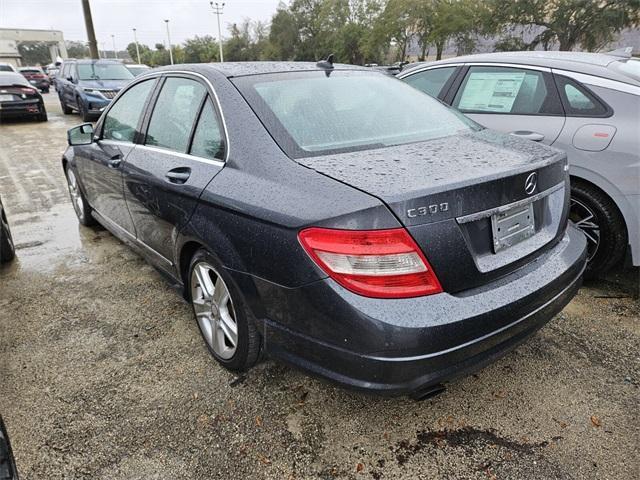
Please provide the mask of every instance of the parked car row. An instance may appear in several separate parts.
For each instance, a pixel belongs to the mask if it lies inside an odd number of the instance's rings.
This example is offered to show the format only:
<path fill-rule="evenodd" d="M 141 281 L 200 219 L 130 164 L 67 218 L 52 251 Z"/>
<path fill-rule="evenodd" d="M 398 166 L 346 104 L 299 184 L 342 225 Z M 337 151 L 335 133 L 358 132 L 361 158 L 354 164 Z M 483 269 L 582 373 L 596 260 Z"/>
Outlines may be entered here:
<path fill-rule="evenodd" d="M 589 248 L 589 275 L 601 274 L 621 261 L 630 246 L 633 265 L 640 265 L 640 137 L 638 133 L 640 105 L 640 60 L 631 58 L 631 49 L 624 49 L 607 54 L 564 52 L 515 52 L 475 55 L 416 65 L 401 72 L 398 77 L 422 91 L 452 106 L 483 126 L 537 142 L 557 147 L 568 153 L 572 188 L 570 218 L 587 236 Z"/>
<path fill-rule="evenodd" d="M 441 382 L 494 360 L 528 337 L 564 307 L 580 287 L 587 251 L 585 236 L 569 222 L 569 178 L 566 154 L 558 149 L 488 130 L 389 74 L 369 68 L 333 64 L 331 59 L 316 63 L 277 62 L 182 65 L 153 70 L 129 82 L 93 125 L 87 123 L 69 131 L 69 147 L 61 160 L 73 206 L 81 224 L 100 223 L 179 285 L 190 303 L 207 348 L 221 365 L 236 372 L 249 369 L 263 352 L 350 387 L 388 394 L 409 394 L 419 399 L 441 389 Z"/>

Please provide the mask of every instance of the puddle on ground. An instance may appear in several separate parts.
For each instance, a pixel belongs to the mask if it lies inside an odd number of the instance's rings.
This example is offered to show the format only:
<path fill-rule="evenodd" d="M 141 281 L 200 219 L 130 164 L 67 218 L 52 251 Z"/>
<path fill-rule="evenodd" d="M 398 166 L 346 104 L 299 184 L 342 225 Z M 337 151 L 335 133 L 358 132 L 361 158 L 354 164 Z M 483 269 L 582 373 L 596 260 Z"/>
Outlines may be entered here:
<path fill-rule="evenodd" d="M 105 249 L 111 248 L 118 243 L 106 230 L 81 226 L 70 203 L 55 206 L 46 212 L 17 214 L 13 216 L 8 210 L 8 218 L 16 248 L 16 260 L 0 269 L 1 274 L 21 271 L 50 272 L 59 267 L 72 267 L 84 264 L 106 254 Z M 102 245 L 105 241 L 109 245 Z"/>

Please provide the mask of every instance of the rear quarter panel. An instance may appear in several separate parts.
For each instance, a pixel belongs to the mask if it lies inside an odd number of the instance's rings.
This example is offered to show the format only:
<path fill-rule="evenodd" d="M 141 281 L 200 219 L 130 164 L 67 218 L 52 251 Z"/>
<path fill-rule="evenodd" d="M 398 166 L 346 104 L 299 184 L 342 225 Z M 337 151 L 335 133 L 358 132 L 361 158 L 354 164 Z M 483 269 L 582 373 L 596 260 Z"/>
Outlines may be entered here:
<path fill-rule="evenodd" d="M 595 185 L 606 193 L 615 203 L 623 215 L 627 226 L 634 264 L 640 264 L 640 228 L 639 224 L 640 206 L 640 96 L 596 86 L 588 85 L 590 89 L 604 100 L 613 109 L 614 114 L 609 118 L 567 117 L 564 129 L 557 140 L 553 145 L 566 151 L 569 159 L 571 176 L 585 180 Z M 598 125 L 613 126 L 616 131 L 608 147 L 601 151 L 590 151 L 579 149 L 574 146 L 574 138 L 577 130 L 584 125 Z"/>

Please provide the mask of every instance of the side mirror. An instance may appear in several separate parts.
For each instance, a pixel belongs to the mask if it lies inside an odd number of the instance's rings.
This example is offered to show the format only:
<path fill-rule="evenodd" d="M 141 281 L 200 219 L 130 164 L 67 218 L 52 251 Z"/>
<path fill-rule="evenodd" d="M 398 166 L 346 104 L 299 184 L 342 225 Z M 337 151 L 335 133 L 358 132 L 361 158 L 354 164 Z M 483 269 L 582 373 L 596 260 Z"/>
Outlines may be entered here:
<path fill-rule="evenodd" d="M 79 126 L 69 129 L 67 133 L 67 138 L 69 146 L 90 145 L 93 141 L 94 130 L 92 123 L 86 123 Z"/>
<path fill-rule="evenodd" d="M 65 78 L 67 79 L 66 80 L 70 82 L 73 82 L 73 77 L 69 76 Z"/>

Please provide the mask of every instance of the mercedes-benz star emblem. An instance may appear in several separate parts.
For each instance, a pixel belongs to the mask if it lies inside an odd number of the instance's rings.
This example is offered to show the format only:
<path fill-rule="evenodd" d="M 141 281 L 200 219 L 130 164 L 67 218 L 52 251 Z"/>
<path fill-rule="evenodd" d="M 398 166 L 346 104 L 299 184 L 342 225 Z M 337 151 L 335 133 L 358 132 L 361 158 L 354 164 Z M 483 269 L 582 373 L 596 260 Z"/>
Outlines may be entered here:
<path fill-rule="evenodd" d="M 534 172 L 530 174 L 529 174 L 525 181 L 525 192 L 530 195 L 535 191 L 537 184 L 537 174 L 538 173 Z"/>

